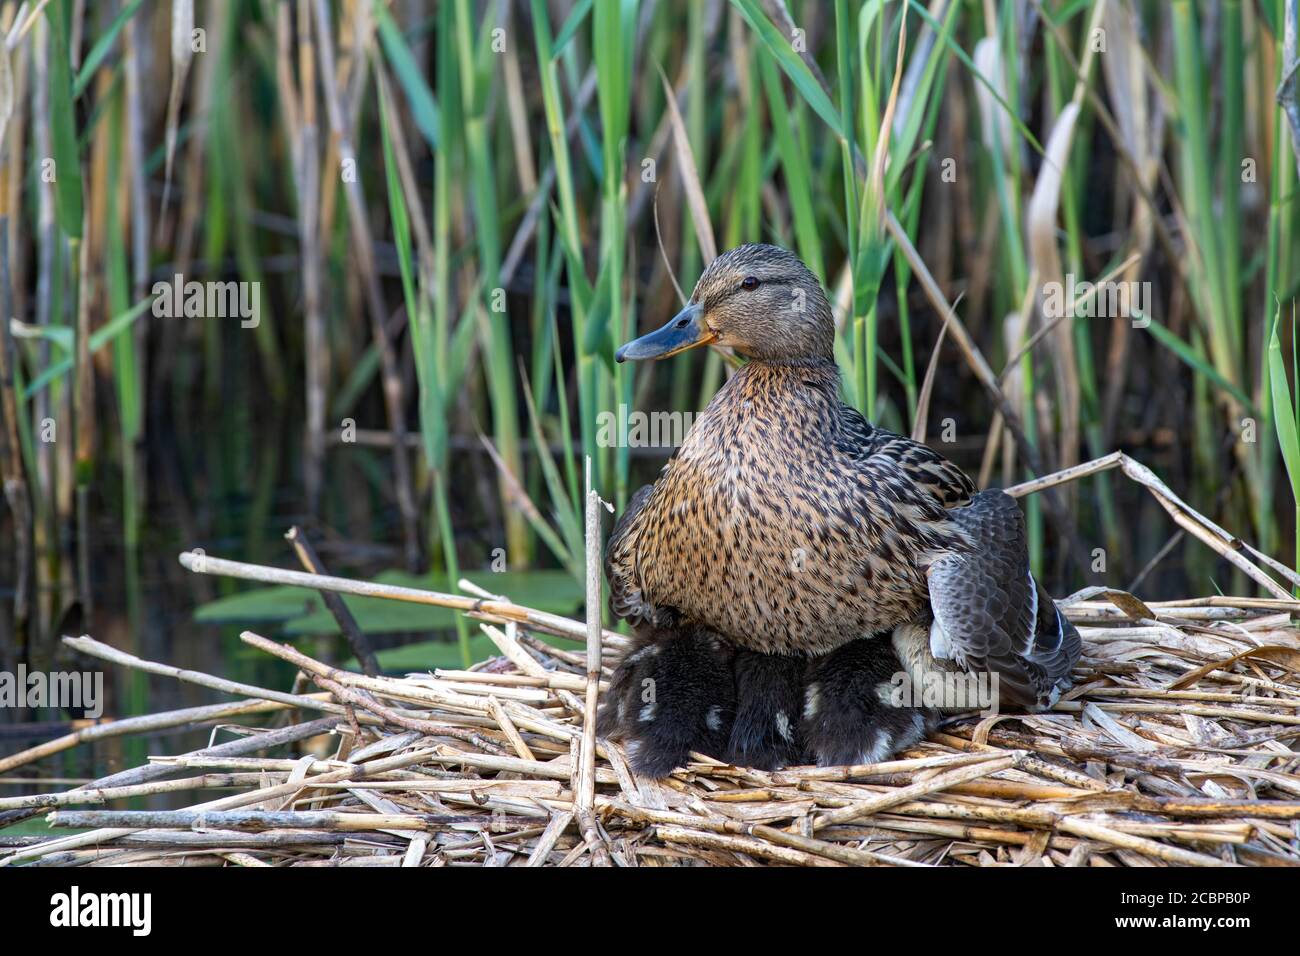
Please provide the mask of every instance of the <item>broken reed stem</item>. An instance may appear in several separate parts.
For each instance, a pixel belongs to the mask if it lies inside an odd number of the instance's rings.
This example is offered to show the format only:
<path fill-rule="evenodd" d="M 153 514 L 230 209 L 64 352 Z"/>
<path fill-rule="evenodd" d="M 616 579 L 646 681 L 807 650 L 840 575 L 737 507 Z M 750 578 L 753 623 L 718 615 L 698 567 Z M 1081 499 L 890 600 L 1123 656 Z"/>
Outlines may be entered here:
<path fill-rule="evenodd" d="M 611 865 L 604 848 L 594 814 L 595 792 L 595 730 L 601 666 L 602 606 L 600 506 L 600 496 L 592 486 L 592 460 L 587 456 L 585 463 L 585 535 L 587 648 L 585 697 L 576 790 L 575 813 L 595 861 L 600 865 Z"/>
<path fill-rule="evenodd" d="M 614 800 L 601 799 L 600 806 L 602 811 L 634 822 L 682 827 L 719 833 L 759 837 L 786 847 L 851 865 L 889 865 L 922 866 L 914 862 L 819 840 L 760 824 L 750 824 L 721 817 L 705 818 L 695 814 L 638 807 Z"/>
<path fill-rule="evenodd" d="M 1242 555 L 1242 549 L 1255 550 L 1191 507 L 1179 497 L 1147 467 L 1122 452 L 1113 453 L 1054 473 L 1029 480 L 1006 489 L 1007 494 L 1018 497 L 1038 492 L 1106 470 L 1118 468 L 1129 478 L 1146 488 L 1179 526 L 1193 535 L 1277 598 L 1286 601 L 1292 601 L 1293 595 L 1262 570 Z"/>
<path fill-rule="evenodd" d="M 200 758 L 230 758 L 296 742 L 328 732 L 337 724 L 335 718 L 321 718 L 312 721 L 274 730 L 261 731 L 221 744 L 191 752 L 173 759 Z M 173 772 L 170 767 L 151 764 L 122 771 L 94 780 L 67 792 L 71 794 L 103 788 L 130 786 L 159 779 Z M 29 811 L 0 811 L 0 827 L 18 822 L 32 815 Z"/>
<path fill-rule="evenodd" d="M 312 696 L 279 692 L 157 662 L 147 661 L 98 641 L 85 634 L 80 637 L 64 637 L 63 642 L 72 649 L 89 656 L 112 662 L 131 669 L 172 678 L 225 693 L 274 701 L 283 705 L 338 714 L 343 714 L 344 710 L 340 705 L 324 700 L 328 695 L 323 694 Z"/>
<path fill-rule="evenodd" d="M 122 719 L 79 729 L 71 733 L 0 759 L 0 774 L 83 744 L 131 734 L 146 733 L 177 727 L 282 710 L 291 705 L 265 700 L 243 700 L 230 703 L 209 705 Z M 323 701 L 313 701 L 316 709 L 328 710 L 337 705 L 328 705 Z"/>
<path fill-rule="evenodd" d="M 509 740 L 520 758 L 535 762 L 536 758 L 510 717 L 495 696 L 489 696 L 488 701 L 489 711 Z"/>
<path fill-rule="evenodd" d="M 380 704 L 366 693 L 350 689 L 335 679 L 354 676 L 318 662 L 287 645 L 277 644 L 250 631 L 241 633 L 242 641 L 296 665 L 337 699 L 353 707 L 359 707 L 370 712 L 380 719 L 394 725 L 432 735 L 445 736 L 463 740 L 490 753 L 501 754 L 504 750 L 477 733 L 443 723 L 411 717 Z"/>
<path fill-rule="evenodd" d="M 1061 829 L 1079 836 L 1136 851 L 1172 864 L 1183 866 L 1214 867 L 1238 866 L 1218 858 L 1162 844 L 1152 840 L 1119 832 L 1106 826 L 1072 817 L 1060 820 L 1058 825 Z"/>
<path fill-rule="evenodd" d="M 253 790 L 197 805 L 192 810 L 228 810 L 289 796 L 318 784 L 365 778 L 372 775 L 417 764 L 431 756 L 432 752 L 425 749 L 418 749 L 395 756 L 379 759 L 301 780 L 290 780 L 283 784 Z M 0 866 L 12 865 L 41 857 L 46 854 L 93 846 L 116 839 L 136 831 L 131 828 L 101 828 L 24 848 L 6 857 L 0 857 Z"/>
<path fill-rule="evenodd" d="M 327 590 L 322 590 L 318 593 L 335 620 L 364 673 L 372 677 L 380 673 L 379 663 L 368 640 L 342 598 L 337 593 Z M 293 526 L 285 535 L 306 571 L 316 574 L 327 575 L 326 570 L 306 536 L 297 526 Z"/>
<path fill-rule="evenodd" d="M 108 801 L 182 791 L 208 789 L 231 789 L 248 786 L 258 786 L 265 779 L 263 771 L 256 773 L 212 773 L 191 777 L 110 788 L 86 788 L 55 794 L 39 794 L 21 797 L 0 798 L 0 810 L 27 809 L 40 809 L 81 804 L 100 804 Z"/>
<path fill-rule="evenodd" d="M 502 600 L 492 600 L 407 587 L 302 572 L 212 557 L 196 551 L 180 553 L 178 560 L 183 567 L 196 573 L 224 576 L 259 582 L 286 585 L 448 608 L 492 617 L 503 623 L 514 622 L 581 641 L 586 639 L 586 626 L 571 619 Z M 602 637 L 618 646 L 626 645 L 627 637 L 605 629 Z"/>
<path fill-rule="evenodd" d="M 260 830 L 280 828 L 336 830 L 350 832 L 382 829 L 425 830 L 434 826 L 448 826 L 476 822 L 476 818 L 464 815 L 359 813 L 327 811 L 229 811 L 197 810 L 155 811 L 77 811 L 55 810 L 45 817 L 50 826 L 69 828 L 100 827 L 140 829 L 153 828 L 165 829 L 218 828 Z"/>
<path fill-rule="evenodd" d="M 1028 755 L 1020 750 L 996 756 L 982 762 L 957 768 L 923 781 L 863 800 L 815 817 L 811 825 L 814 830 L 830 825 L 849 822 L 878 813 L 921 796 L 1016 766 Z"/>

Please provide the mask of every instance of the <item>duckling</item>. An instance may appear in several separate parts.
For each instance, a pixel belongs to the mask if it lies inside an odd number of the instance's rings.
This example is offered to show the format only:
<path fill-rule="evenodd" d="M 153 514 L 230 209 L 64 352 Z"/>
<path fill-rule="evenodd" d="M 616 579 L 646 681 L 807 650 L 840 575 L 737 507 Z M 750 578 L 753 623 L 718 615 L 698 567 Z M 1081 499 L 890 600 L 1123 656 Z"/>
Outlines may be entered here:
<path fill-rule="evenodd" d="M 663 777 L 686 762 L 692 751 L 729 761 L 728 743 L 735 716 L 734 646 L 699 627 L 642 630 L 616 670 L 597 717 L 597 734 L 604 737 L 621 736 L 628 739 L 627 750 L 632 767 L 648 777 Z"/>
<path fill-rule="evenodd" d="M 822 764 L 886 755 L 921 738 L 930 716 L 890 704 L 880 686 L 891 672 L 916 663 L 998 674 L 1004 701 L 1033 710 L 1051 705 L 1066 686 L 1080 650 L 1080 636 L 1030 574 L 1023 515 L 1014 500 L 996 488 L 979 493 L 960 469 L 921 443 L 876 427 L 840 399 L 832 310 L 819 282 L 796 256 L 780 247 L 751 243 L 722 254 L 706 268 L 683 311 L 663 327 L 618 349 L 617 361 L 662 359 L 711 342 L 730 347 L 749 361 L 717 392 L 654 483 L 637 491 L 609 538 L 606 565 L 612 612 L 630 622 L 648 645 L 706 631 L 720 642 L 696 646 L 712 675 L 730 669 L 734 713 L 725 753 L 738 763 L 780 765 L 807 756 Z M 639 744 L 641 767 L 659 770 L 692 732 L 614 722 L 615 731 Z M 660 687 L 658 713 L 668 714 L 664 696 L 687 690 L 674 681 Z M 676 740 L 673 753 L 656 754 L 656 735 Z"/>
<path fill-rule="evenodd" d="M 916 705 L 911 699 L 896 699 L 896 675 L 905 671 L 893 641 L 873 636 L 854 639 L 827 653 L 807 660 L 800 733 L 807 759 L 822 766 L 867 764 L 884 760 L 896 752 L 920 741 L 936 722 L 941 709 Z"/>

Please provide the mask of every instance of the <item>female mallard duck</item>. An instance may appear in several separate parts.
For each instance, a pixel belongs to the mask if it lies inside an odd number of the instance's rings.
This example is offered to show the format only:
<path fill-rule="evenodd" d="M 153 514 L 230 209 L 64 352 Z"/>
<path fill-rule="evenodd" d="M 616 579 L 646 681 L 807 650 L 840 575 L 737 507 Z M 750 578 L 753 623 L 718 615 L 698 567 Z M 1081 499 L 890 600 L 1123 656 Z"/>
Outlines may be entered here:
<path fill-rule="evenodd" d="M 632 624 L 638 641 L 617 669 L 601 718 L 601 733 L 626 738 L 633 765 L 639 772 L 662 777 L 696 750 L 737 763 L 773 767 L 811 758 L 823 764 L 872 762 L 922 738 L 932 713 L 891 696 L 896 674 L 957 669 L 995 675 L 1002 702 L 1029 708 L 1049 706 L 1066 686 L 1080 650 L 1079 636 L 1030 574 L 1023 517 L 1015 500 L 996 488 L 979 493 L 961 470 L 925 445 L 875 427 L 840 399 L 832 312 L 819 282 L 797 257 L 780 247 L 754 244 L 733 249 L 708 265 L 685 308 L 667 325 L 618 349 L 618 361 L 664 358 L 707 343 L 729 346 L 750 360 L 717 392 L 654 483 L 637 491 L 610 535 L 606 565 L 612 611 Z"/>

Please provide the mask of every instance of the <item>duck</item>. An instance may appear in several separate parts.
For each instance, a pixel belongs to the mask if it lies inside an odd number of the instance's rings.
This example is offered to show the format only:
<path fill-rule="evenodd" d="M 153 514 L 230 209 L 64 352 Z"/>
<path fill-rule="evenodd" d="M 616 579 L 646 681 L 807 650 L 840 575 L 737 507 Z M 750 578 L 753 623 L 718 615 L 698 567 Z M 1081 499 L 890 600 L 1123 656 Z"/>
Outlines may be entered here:
<path fill-rule="evenodd" d="M 919 682 L 930 674 L 956 673 L 991 677 L 999 706 L 1035 711 L 1050 707 L 1068 687 L 1082 647 L 1078 633 L 1030 572 L 1025 519 L 1016 500 L 997 488 L 980 491 L 962 470 L 925 444 L 876 426 L 841 398 L 832 308 L 818 279 L 795 254 L 779 246 L 754 243 L 720 254 L 705 268 L 685 306 L 667 324 L 618 348 L 617 362 L 662 360 L 708 344 L 729 348 L 744 360 L 701 412 L 654 482 L 633 494 L 607 540 L 605 566 L 611 614 L 629 623 L 634 639 L 617 665 L 599 715 L 598 734 L 624 742 L 632 769 L 652 777 L 666 776 L 697 752 L 735 764 L 769 769 L 805 762 L 827 765 L 875 763 L 923 739 L 944 707 L 899 697 L 900 676 Z"/>

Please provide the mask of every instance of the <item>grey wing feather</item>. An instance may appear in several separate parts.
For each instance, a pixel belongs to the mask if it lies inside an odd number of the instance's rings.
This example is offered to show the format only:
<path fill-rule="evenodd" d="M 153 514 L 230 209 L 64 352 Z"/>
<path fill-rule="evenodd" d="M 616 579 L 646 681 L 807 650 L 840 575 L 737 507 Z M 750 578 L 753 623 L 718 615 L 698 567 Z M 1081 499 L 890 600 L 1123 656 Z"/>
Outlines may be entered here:
<path fill-rule="evenodd" d="M 977 494 L 968 506 L 950 512 L 971 542 L 969 550 L 949 553 L 935 560 L 928 571 L 929 590 L 934 619 L 931 634 L 931 651 L 936 657 L 954 660 L 970 671 L 987 670 L 998 673 L 1000 694 L 1011 703 L 1033 709 L 1050 706 L 1070 682 L 1070 674 L 1082 648 L 1078 632 L 1058 611 L 1055 604 L 1030 574 L 1024 516 L 1015 500 L 996 488 Z"/>

